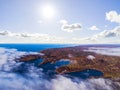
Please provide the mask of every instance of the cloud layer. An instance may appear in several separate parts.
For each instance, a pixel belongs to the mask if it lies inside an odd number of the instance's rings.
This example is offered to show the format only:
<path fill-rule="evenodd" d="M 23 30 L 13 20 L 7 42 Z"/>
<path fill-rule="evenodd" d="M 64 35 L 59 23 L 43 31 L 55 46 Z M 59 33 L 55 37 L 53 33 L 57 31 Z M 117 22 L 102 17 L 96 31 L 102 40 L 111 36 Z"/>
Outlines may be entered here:
<path fill-rule="evenodd" d="M 19 38 L 21 40 L 22 39 L 23 40 L 22 43 L 24 43 L 24 40 L 29 39 L 27 40 L 31 40 L 33 41 L 27 43 L 31 43 L 35 43 L 33 42 L 37 43 L 41 42 L 39 43 L 64 43 L 65 41 L 63 37 L 58 37 L 53 35 L 53 36 L 47 34 L 33 33 L 15 33 L 8 31 L 1 31 L 0 33 L 0 37 L 1 36 L 11 37 L 7 39 L 16 38 L 16 37 Z"/>
<path fill-rule="evenodd" d="M 33 52 L 25 52 L 17 51 L 17 49 L 12 49 L 0 48 L 0 57 L 3 59 L 0 59 L 0 82 L 0 89 L 3 90 L 115 90 L 113 89 L 117 90 L 114 85 L 112 81 L 110 80 L 101 78 L 97 79 L 90 79 L 84 80 L 74 77 L 76 78 L 71 78 L 59 75 L 55 75 L 54 78 L 51 78 L 48 80 L 49 79 L 45 76 L 48 74 L 44 74 L 42 68 L 38 68 L 36 67 L 32 64 L 25 63 L 21 62 L 17 62 L 13 60 L 17 57 L 20 57 L 22 55 L 31 53 Z M 17 72 L 22 72 L 20 73 L 15 73 Z M 4 72 L 5 71 L 7 72 Z"/>
<path fill-rule="evenodd" d="M 110 47 L 112 48 L 106 47 L 91 47 L 87 50 L 84 51 L 86 51 L 93 52 L 104 55 L 116 56 L 120 56 L 120 47 Z"/>
<path fill-rule="evenodd" d="M 13 36 L 26 37 L 35 37 L 33 38 L 38 37 L 46 37 L 48 35 L 46 34 L 42 34 L 36 33 L 32 34 L 28 33 L 13 33 L 9 31 L 2 31 L 1 30 L 0 35 L 7 36 Z"/>
<path fill-rule="evenodd" d="M 35 67 L 33 64 L 24 63 L 22 62 L 18 62 L 14 61 L 14 59 L 23 55 L 30 54 L 34 54 L 38 52 L 23 52 L 19 51 L 16 49 L 12 49 L 0 48 L 0 58 L 3 58 L 1 59 L 0 60 L 0 89 L 3 90 L 119 90 L 120 85 L 119 84 L 108 79 L 99 78 L 97 79 L 91 79 L 83 80 L 76 77 L 71 78 L 60 75 L 55 75 L 54 78 L 50 78 L 48 81 L 48 76 L 45 75 L 48 75 L 44 73 L 42 68 Z M 117 50 L 116 48 L 115 52 Z M 19 73 L 20 71 L 22 73 Z M 16 73 L 17 71 L 18 73 Z"/>

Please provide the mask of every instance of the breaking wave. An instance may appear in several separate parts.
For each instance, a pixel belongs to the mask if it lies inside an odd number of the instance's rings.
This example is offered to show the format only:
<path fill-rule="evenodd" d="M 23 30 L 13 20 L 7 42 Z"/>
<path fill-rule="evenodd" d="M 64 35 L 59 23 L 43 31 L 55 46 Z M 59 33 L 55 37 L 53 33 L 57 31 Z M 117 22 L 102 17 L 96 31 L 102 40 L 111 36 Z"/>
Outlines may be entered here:
<path fill-rule="evenodd" d="M 34 63 L 27 63 L 15 61 L 15 59 L 23 55 L 30 54 L 36 54 L 36 52 L 27 52 L 19 51 L 16 49 L 12 49 L 0 48 L 0 90 L 119 90 L 120 88 L 120 83 L 116 82 L 111 81 L 113 80 L 100 78 L 96 79 L 84 79 L 86 80 L 76 77 L 70 78 L 70 77 L 62 75 L 54 75 L 54 76 L 49 78 L 49 77 L 45 72 L 44 74 L 43 69 L 35 66 Z"/>

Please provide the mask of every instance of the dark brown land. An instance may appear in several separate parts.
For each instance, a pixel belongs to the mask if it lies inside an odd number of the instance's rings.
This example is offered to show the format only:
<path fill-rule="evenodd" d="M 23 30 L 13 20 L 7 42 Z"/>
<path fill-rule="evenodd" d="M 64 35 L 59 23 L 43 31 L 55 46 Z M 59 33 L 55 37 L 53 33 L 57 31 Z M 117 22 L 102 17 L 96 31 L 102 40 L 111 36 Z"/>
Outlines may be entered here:
<path fill-rule="evenodd" d="M 41 58 L 45 59 L 44 60 L 43 62 L 38 65 L 42 65 L 45 64 L 49 62 L 54 64 L 56 62 L 62 59 L 68 59 L 72 62 L 71 63 L 65 66 L 62 66 L 56 69 L 55 71 L 60 74 L 68 73 L 73 72 L 80 71 L 88 69 L 92 69 L 97 70 L 103 72 L 103 77 L 108 78 L 120 78 L 120 56 L 115 56 L 103 55 L 92 52 L 86 51 L 83 50 L 88 49 L 88 47 L 82 46 L 76 46 L 76 47 L 60 48 L 51 49 L 47 49 L 42 51 L 40 51 L 40 53 L 44 53 L 44 56 L 34 55 L 30 55 L 22 56 L 20 59 L 20 61 L 25 61 L 23 62 L 34 60 Z M 86 58 L 90 55 L 96 57 L 93 59 Z"/>

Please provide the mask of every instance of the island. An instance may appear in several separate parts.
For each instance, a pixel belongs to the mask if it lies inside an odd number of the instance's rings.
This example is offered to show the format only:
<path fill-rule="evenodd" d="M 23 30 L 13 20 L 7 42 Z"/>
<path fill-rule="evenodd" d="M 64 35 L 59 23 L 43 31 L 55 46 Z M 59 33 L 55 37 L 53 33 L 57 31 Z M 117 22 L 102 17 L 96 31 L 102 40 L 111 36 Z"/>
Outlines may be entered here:
<path fill-rule="evenodd" d="M 100 71 L 104 74 L 103 75 L 102 77 L 107 78 L 120 78 L 120 53 L 118 56 L 114 55 L 109 55 L 105 54 L 97 53 L 93 51 L 90 51 L 89 49 L 94 47 L 99 48 L 104 48 L 109 47 L 109 49 L 114 47 L 110 46 L 75 46 L 73 47 L 56 48 L 55 48 L 43 50 L 38 53 L 43 53 L 43 55 L 38 54 L 36 55 L 25 55 L 19 58 L 20 61 L 25 62 L 26 62 L 39 59 L 41 58 L 44 59 L 40 64 L 39 62 L 39 66 L 42 65 L 49 63 L 51 63 L 53 64 L 63 59 L 65 60 L 69 60 L 71 62 L 67 65 L 61 66 L 55 69 L 55 72 L 59 74 L 63 74 L 68 73 L 81 71 L 91 69 Z"/>

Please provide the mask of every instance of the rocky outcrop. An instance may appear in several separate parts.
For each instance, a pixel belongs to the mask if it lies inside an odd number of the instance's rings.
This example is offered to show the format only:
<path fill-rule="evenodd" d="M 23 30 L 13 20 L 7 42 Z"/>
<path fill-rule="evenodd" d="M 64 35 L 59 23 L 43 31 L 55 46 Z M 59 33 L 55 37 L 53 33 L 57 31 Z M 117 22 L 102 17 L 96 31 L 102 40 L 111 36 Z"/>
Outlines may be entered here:
<path fill-rule="evenodd" d="M 26 62 L 39 59 L 43 57 L 39 54 L 31 54 L 29 55 L 24 55 L 21 57 L 17 59 L 21 61 L 23 62 Z"/>

